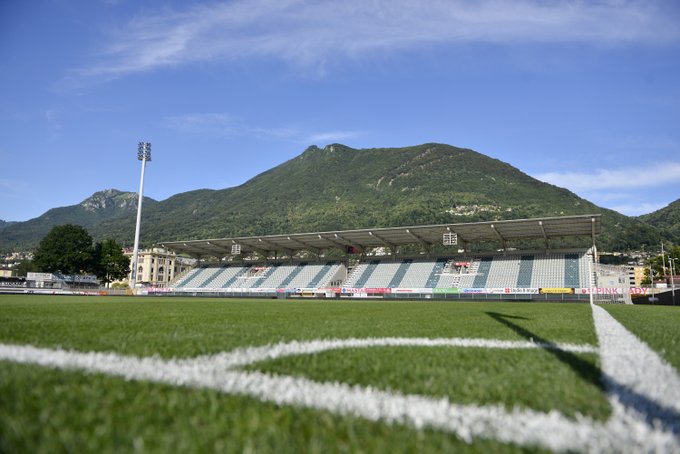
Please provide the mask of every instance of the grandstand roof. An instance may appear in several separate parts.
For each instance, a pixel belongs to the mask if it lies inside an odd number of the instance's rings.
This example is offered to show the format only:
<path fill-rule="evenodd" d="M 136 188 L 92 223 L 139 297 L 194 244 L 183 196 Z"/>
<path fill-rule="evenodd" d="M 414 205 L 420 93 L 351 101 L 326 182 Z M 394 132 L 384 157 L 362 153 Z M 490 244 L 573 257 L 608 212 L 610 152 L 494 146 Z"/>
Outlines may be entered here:
<path fill-rule="evenodd" d="M 293 252 L 302 250 L 315 251 L 336 248 L 344 249 L 351 247 L 361 250 L 376 247 L 392 247 L 413 244 L 420 244 L 424 246 L 442 244 L 444 233 L 455 233 L 459 244 L 493 241 L 501 242 L 503 249 L 507 241 L 534 239 L 544 239 L 547 243 L 551 238 L 582 236 L 596 237 L 601 231 L 601 215 L 597 214 L 498 221 L 366 229 L 272 235 L 164 242 L 162 246 L 172 251 L 198 257 L 210 256 L 219 258 L 232 254 L 232 245 L 240 245 L 241 253 L 260 252 Z"/>

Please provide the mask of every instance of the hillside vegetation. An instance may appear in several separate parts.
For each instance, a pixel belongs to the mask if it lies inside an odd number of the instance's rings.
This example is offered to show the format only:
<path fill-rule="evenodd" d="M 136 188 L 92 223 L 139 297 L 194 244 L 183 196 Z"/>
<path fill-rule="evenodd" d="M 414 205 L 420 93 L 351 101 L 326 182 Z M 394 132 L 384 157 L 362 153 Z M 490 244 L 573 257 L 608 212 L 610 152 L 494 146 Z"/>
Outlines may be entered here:
<path fill-rule="evenodd" d="M 259 175 L 240 186 L 221 190 L 199 190 L 178 194 L 161 202 L 145 201 L 142 234 L 142 242 L 146 245 L 162 241 L 377 227 L 424 224 L 451 223 L 579 214 L 603 214 L 603 233 L 597 242 L 603 250 L 625 250 L 658 243 L 670 234 L 670 229 L 650 226 L 645 220 L 628 217 L 613 211 L 601 208 L 569 191 L 537 180 L 506 163 L 471 150 L 440 144 L 427 144 L 403 148 L 353 149 L 338 143 L 321 148 L 311 146 L 297 157 Z M 95 215 L 81 205 L 51 210 L 39 218 L 7 227 L 0 232 L 0 248 L 17 247 L 33 247 L 40 239 L 39 233 L 63 218 L 76 215 L 82 218 L 82 222 L 71 219 L 63 222 L 79 223 L 89 229 L 95 239 L 112 238 L 124 244 L 132 244 L 136 204 L 133 193 L 128 206 Z"/>
<path fill-rule="evenodd" d="M 656 227 L 666 232 L 665 236 L 671 238 L 675 244 L 680 244 L 680 198 L 678 200 L 659 210 L 646 215 L 640 216 L 639 219 L 646 223 Z"/>

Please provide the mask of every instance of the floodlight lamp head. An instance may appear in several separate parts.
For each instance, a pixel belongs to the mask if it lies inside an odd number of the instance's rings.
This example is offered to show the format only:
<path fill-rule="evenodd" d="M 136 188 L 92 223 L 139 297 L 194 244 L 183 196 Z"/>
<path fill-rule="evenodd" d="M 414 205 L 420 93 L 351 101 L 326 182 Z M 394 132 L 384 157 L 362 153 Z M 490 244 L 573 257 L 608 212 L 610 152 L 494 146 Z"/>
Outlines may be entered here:
<path fill-rule="evenodd" d="M 147 142 L 138 142 L 138 154 L 137 156 L 138 160 L 143 161 L 151 161 L 151 143 Z"/>

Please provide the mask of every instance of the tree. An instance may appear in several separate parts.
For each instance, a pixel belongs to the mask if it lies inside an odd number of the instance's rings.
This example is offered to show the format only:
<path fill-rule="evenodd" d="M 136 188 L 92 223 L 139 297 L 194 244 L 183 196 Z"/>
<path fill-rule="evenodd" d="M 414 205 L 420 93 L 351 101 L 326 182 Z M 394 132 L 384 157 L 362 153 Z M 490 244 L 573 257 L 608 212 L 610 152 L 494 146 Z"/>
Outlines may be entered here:
<path fill-rule="evenodd" d="M 658 279 L 660 278 L 665 279 L 671 276 L 671 262 L 673 262 L 673 270 L 676 275 L 680 274 L 678 268 L 680 265 L 680 247 L 671 245 L 663 256 L 659 254 L 650 258 L 645 262 L 647 267 L 645 271 L 645 278 L 643 281 L 643 285 L 651 282 L 649 275 L 649 268 L 651 267 L 654 279 Z"/>
<path fill-rule="evenodd" d="M 67 224 L 54 227 L 41 241 L 34 256 L 34 262 L 37 268 L 44 272 L 60 272 L 66 274 L 75 274 L 92 271 L 93 248 L 92 246 L 93 240 L 89 233 L 82 226 Z"/>
<path fill-rule="evenodd" d="M 129 274 L 130 259 L 123 254 L 122 247 L 114 240 L 111 239 L 96 243 L 94 250 L 95 273 L 102 283 L 107 284 L 116 280 L 125 278 Z"/>
<path fill-rule="evenodd" d="M 20 261 L 16 267 L 15 266 L 16 275 L 22 277 L 26 277 L 28 272 L 35 272 L 40 271 L 33 261 L 26 259 Z"/>

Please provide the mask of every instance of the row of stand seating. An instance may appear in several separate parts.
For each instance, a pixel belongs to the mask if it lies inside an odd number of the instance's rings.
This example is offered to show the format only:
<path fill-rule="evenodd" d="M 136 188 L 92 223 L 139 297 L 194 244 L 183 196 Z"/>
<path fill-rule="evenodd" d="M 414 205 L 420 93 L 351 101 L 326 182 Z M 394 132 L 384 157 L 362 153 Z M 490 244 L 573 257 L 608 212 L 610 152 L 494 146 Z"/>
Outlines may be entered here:
<path fill-rule="evenodd" d="M 469 258 L 410 259 L 394 260 L 381 258 L 359 263 L 350 270 L 341 262 L 285 263 L 223 265 L 205 266 L 194 269 L 178 279 L 172 286 L 177 290 L 213 289 L 217 290 L 234 288 L 245 289 L 265 288 L 272 289 L 342 287 L 353 288 L 513 288 L 574 288 L 590 286 L 588 273 L 591 257 L 588 251 L 574 252 L 556 252 L 532 254 L 527 253 L 486 255 Z"/>

